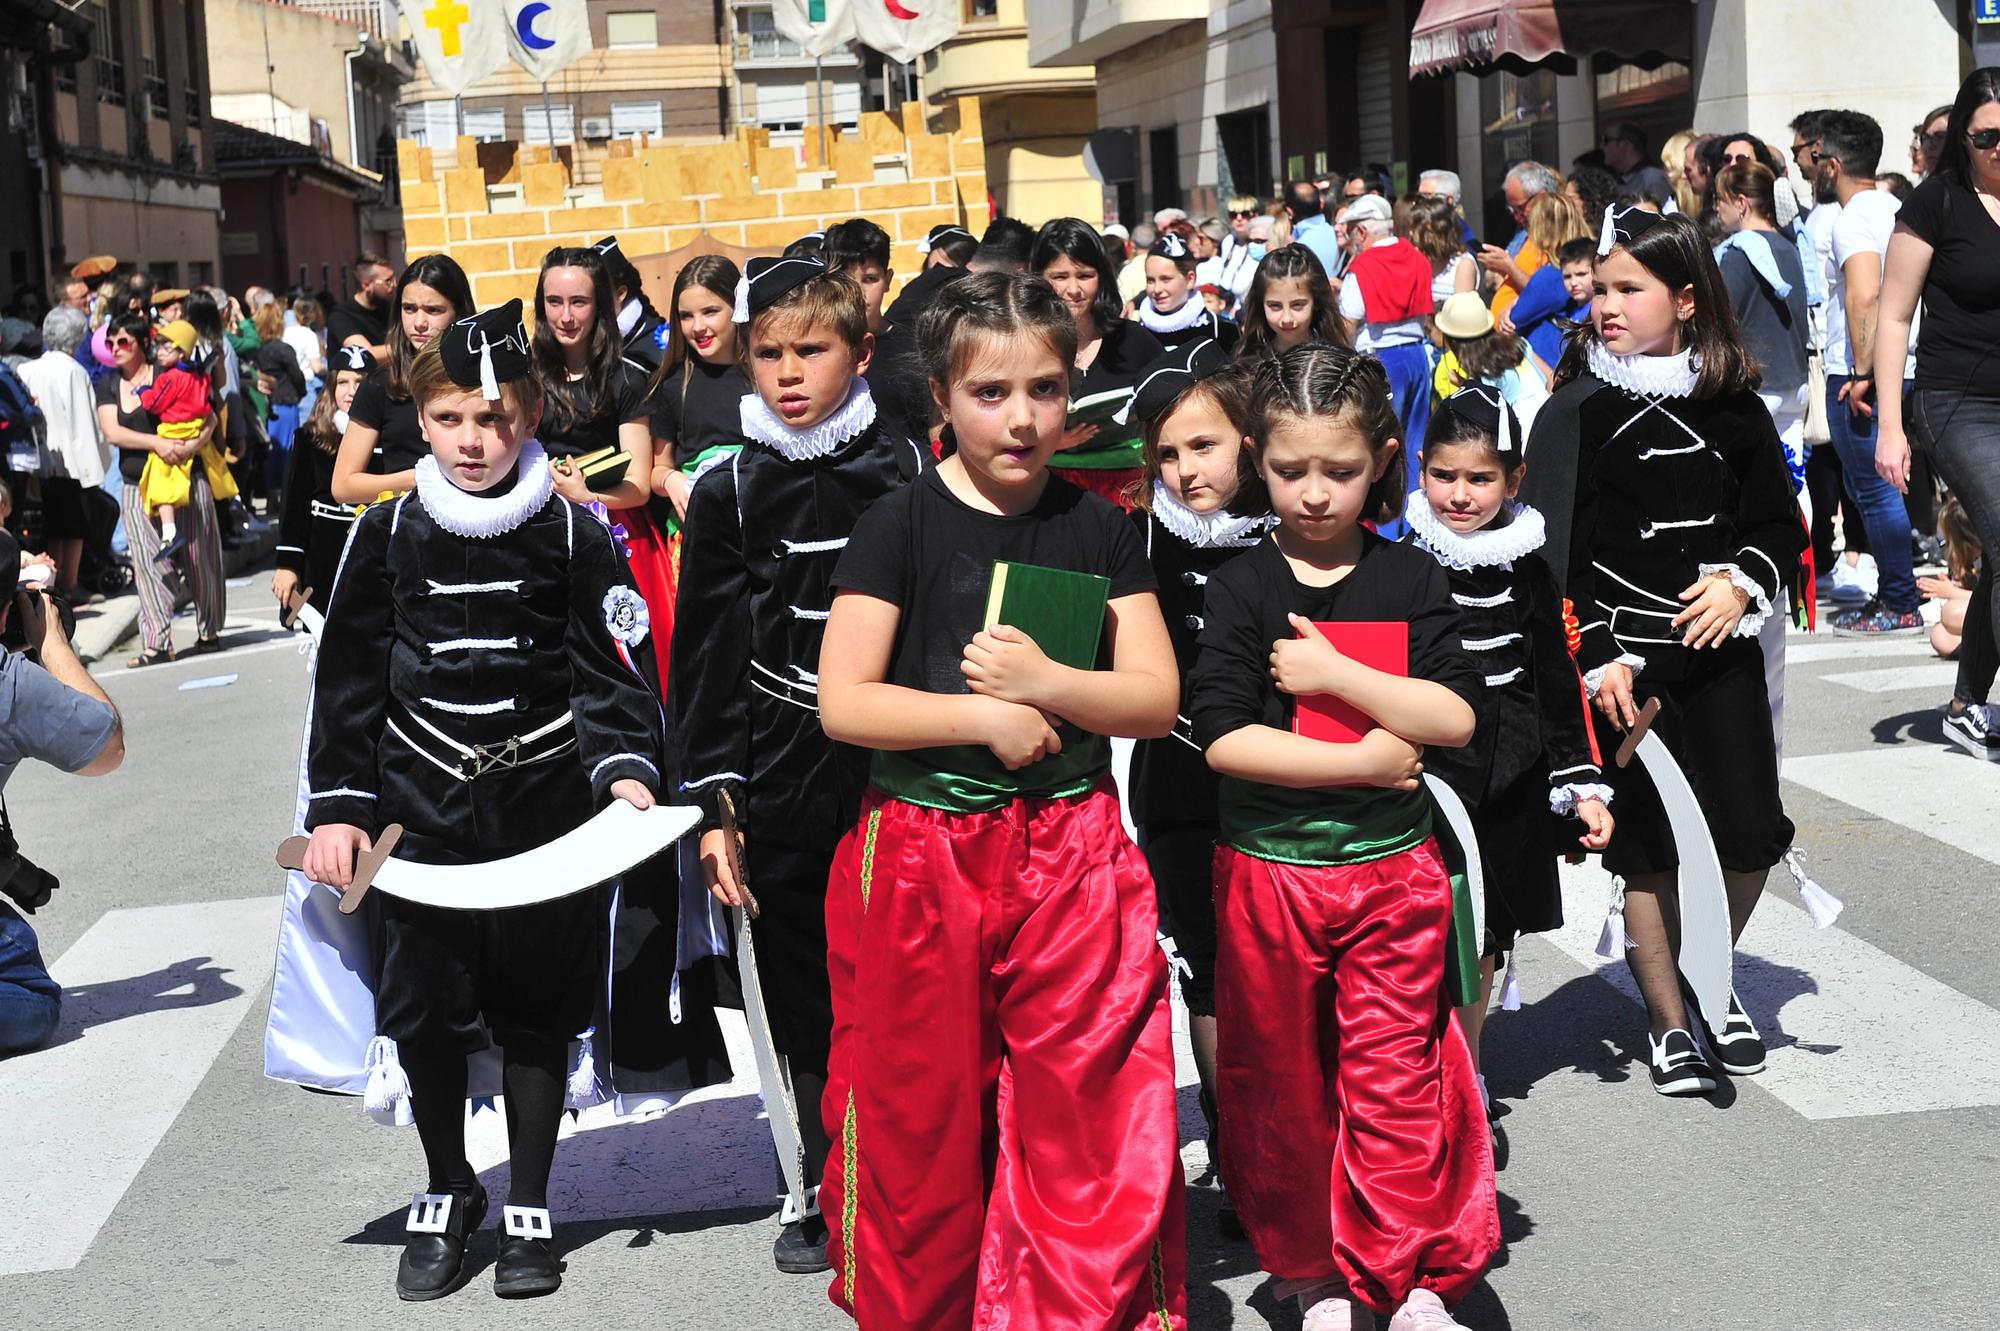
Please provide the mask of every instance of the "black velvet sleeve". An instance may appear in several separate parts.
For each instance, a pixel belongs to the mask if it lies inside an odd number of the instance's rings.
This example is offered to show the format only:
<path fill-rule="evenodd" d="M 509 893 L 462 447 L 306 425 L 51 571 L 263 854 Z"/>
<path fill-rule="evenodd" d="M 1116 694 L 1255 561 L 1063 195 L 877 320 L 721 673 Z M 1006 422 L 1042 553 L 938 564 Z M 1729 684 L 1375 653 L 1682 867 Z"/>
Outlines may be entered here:
<path fill-rule="evenodd" d="M 671 653 L 669 691 L 673 709 L 673 729 L 681 748 L 682 788 L 704 812 L 704 827 L 720 826 L 719 795 L 727 790 L 739 812 L 745 808 L 744 787 L 750 774 L 750 725 L 748 683 L 750 674 L 751 608 L 734 462 L 713 467 L 694 487 L 687 512 L 675 622 L 676 649 Z"/>
<path fill-rule="evenodd" d="M 608 802 L 611 783 L 627 778 L 641 781 L 657 797 L 662 796 L 663 719 L 657 699 L 627 655 L 643 650 L 651 631 L 638 628 L 644 603 L 608 528 L 579 516 L 576 523 L 576 546 L 570 561 L 571 601 L 566 643 L 572 676 L 571 703 L 581 760 L 599 806 Z"/>
<path fill-rule="evenodd" d="M 1268 661 L 1274 639 L 1267 633 L 1251 556 L 1245 556 L 1210 577 L 1203 608 L 1204 625 L 1199 635 L 1196 659 L 1185 704 L 1198 743 L 1205 751 L 1219 738 L 1248 726 L 1265 724 L 1271 684 Z"/>
<path fill-rule="evenodd" d="M 276 566 L 304 577 L 307 571 L 306 549 L 312 526 L 311 507 L 315 494 L 313 471 L 309 452 L 315 447 L 302 432 L 294 440 L 287 459 L 283 498 L 275 556 Z"/>
<path fill-rule="evenodd" d="M 1601 761 L 1594 744 L 1581 678 L 1568 648 L 1560 594 L 1544 560 L 1531 555 L 1516 563 L 1529 601 L 1527 627 L 1544 757 L 1551 787 L 1596 783 L 1602 780 Z"/>
<path fill-rule="evenodd" d="M 1569 527 L 1565 592 L 1577 609 L 1580 622 L 1580 643 L 1575 662 L 1585 674 L 1618 660 L 1623 650 L 1611 632 L 1609 620 L 1599 609 L 1596 594 L 1592 543 L 1596 524 L 1598 500 L 1591 473 L 1596 449 L 1587 441 L 1579 440 L 1576 448 L 1575 483 Z"/>
<path fill-rule="evenodd" d="M 395 503 L 372 507 L 358 519 L 343 565 L 336 593 L 329 600 L 317 657 L 308 749 L 308 805 L 304 824 L 308 830 L 331 824 L 352 824 L 374 836 L 379 830 L 379 785 L 376 749 L 385 723 L 393 629 L 393 595 L 387 555 Z"/>
<path fill-rule="evenodd" d="M 1790 586 L 1807 539 L 1782 445 L 1769 414 L 1754 396 L 1745 392 L 1729 404 L 1725 429 L 1710 431 L 1728 441 L 1725 456 L 1738 481 L 1738 507 L 1735 516 L 1737 539 L 1740 544 L 1735 560 L 1739 570 L 1759 586 L 1769 604 L 1775 605 L 1777 594 Z"/>

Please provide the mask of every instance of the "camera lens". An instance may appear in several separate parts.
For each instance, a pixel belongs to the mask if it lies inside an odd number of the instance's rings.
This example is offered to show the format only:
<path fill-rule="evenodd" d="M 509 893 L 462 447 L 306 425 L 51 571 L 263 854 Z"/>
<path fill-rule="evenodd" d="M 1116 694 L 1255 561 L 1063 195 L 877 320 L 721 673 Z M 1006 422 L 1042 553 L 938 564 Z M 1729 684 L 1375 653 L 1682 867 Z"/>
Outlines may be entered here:
<path fill-rule="evenodd" d="M 17 852 L 0 860 L 0 892 L 13 899 L 24 912 L 32 914 L 48 902 L 52 894 L 60 885 L 56 876 L 29 861 Z"/>

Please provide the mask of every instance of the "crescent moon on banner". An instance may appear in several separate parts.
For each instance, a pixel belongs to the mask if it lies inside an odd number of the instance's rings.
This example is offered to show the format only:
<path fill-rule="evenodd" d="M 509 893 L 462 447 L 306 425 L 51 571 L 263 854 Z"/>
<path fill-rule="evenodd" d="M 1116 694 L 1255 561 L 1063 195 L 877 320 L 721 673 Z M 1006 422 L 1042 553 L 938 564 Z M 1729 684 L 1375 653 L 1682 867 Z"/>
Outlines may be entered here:
<path fill-rule="evenodd" d="M 551 6 L 543 0 L 537 0 L 524 6 L 517 12 L 516 25 L 517 34 L 524 47 L 534 50 L 547 50 L 556 45 L 555 40 L 539 36 L 534 29 L 535 21 L 542 15 L 550 11 Z"/>
<path fill-rule="evenodd" d="M 913 20 L 920 17 L 919 13 L 905 8 L 895 0 L 885 0 L 886 11 L 891 17 L 901 20 Z"/>

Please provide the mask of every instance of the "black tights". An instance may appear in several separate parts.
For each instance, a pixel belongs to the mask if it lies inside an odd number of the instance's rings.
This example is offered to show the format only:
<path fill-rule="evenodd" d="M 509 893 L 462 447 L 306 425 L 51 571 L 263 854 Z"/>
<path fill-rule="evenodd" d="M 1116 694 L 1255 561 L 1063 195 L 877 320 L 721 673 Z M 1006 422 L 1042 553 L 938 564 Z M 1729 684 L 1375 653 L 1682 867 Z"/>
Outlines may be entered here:
<path fill-rule="evenodd" d="M 559 1043 L 516 1043 L 503 1050 L 503 1085 L 511 1162 L 511 1205 L 544 1208 L 564 1099 L 566 1045 Z M 432 1055 L 405 1046 L 401 1057 L 412 1088 L 412 1109 L 429 1170 L 429 1191 L 470 1193 L 477 1179 L 466 1157 L 464 1128 L 468 1062 L 455 1050 Z"/>
<path fill-rule="evenodd" d="M 798 1058 L 791 1058 L 788 1064 L 792 1086 L 798 1104 L 801 1142 L 804 1158 L 803 1185 L 808 1191 L 820 1183 L 831 1148 L 831 1139 L 822 1116 L 822 1105 L 827 1079 L 825 1066 L 805 1066 Z"/>

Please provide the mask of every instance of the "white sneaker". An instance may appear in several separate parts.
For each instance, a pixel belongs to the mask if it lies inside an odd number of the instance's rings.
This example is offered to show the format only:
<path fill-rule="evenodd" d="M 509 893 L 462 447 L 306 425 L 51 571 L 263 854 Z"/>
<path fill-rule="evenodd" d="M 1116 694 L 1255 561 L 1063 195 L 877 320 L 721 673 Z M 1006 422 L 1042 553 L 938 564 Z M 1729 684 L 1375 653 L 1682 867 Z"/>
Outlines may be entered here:
<path fill-rule="evenodd" d="M 1372 1312 L 1365 1306 L 1343 1297 L 1320 1298 L 1308 1306 L 1305 1301 L 1313 1296 L 1307 1294 L 1299 1296 L 1303 1314 L 1302 1331 L 1373 1331 L 1374 1319 Z"/>
<path fill-rule="evenodd" d="M 1861 566 L 1850 562 L 1842 556 L 1835 559 L 1830 585 L 1825 598 L 1839 605 L 1861 605 L 1873 594 Z M 1863 555 L 1862 565 L 1872 565 L 1872 557 Z"/>
<path fill-rule="evenodd" d="M 1452 1317 L 1436 1294 L 1427 1289 L 1419 1288 L 1411 1292 L 1404 1304 L 1393 1316 L 1389 1325 L 1389 1331 L 1472 1331 Z"/>

